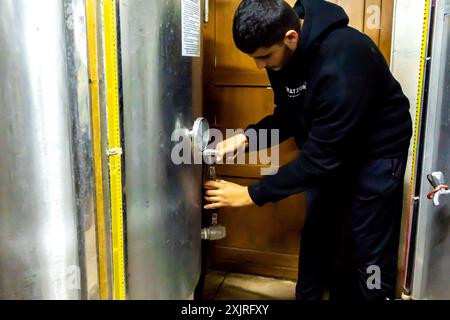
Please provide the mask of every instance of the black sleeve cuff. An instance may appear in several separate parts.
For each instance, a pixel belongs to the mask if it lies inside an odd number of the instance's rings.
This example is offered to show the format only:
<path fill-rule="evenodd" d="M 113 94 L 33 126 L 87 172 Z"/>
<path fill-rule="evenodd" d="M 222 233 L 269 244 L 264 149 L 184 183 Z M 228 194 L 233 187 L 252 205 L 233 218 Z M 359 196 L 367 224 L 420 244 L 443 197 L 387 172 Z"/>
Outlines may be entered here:
<path fill-rule="evenodd" d="M 259 183 L 258 183 L 248 187 L 249 194 L 254 203 L 258 206 L 261 207 L 268 203 L 268 202 L 266 199 L 266 197 L 262 187 Z"/>

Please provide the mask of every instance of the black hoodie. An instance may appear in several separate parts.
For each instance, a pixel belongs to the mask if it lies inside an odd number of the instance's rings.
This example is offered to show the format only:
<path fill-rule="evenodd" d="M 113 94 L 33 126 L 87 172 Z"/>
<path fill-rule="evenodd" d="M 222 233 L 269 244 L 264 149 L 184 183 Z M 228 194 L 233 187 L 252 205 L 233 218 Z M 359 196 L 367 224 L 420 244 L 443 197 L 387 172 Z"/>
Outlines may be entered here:
<path fill-rule="evenodd" d="M 409 111 L 409 101 L 403 93 L 401 87 L 390 72 L 389 67 L 380 51 L 370 38 L 358 31 L 348 26 L 349 18 L 341 7 L 323 0 L 299 0 L 294 8 L 304 22 L 301 33 L 299 46 L 288 64 L 279 71 L 267 70 L 272 87 L 274 91 L 276 108 L 274 114 L 247 129 L 280 129 L 280 143 L 294 136 L 297 145 L 301 150 L 300 156 L 290 163 L 280 168 L 276 175 L 263 177 L 259 183 L 249 187 L 250 196 L 257 205 L 261 206 L 269 202 L 275 202 L 290 196 L 321 185 L 334 176 L 344 167 L 352 166 L 370 159 L 395 158 L 406 158 L 412 134 L 412 123 Z"/>

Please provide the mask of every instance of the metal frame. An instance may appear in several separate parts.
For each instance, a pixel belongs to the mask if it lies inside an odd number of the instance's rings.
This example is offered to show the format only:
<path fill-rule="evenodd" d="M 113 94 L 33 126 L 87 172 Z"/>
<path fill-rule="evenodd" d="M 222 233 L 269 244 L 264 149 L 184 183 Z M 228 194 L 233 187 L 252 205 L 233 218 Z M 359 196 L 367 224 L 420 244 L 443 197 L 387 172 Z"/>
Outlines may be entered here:
<path fill-rule="evenodd" d="M 417 178 L 421 180 L 421 184 L 419 208 L 419 213 L 417 225 L 417 235 L 415 251 L 415 257 L 412 298 L 417 299 L 422 299 L 427 298 L 426 291 L 428 268 L 428 264 L 431 250 L 428 239 L 433 233 L 432 227 L 433 219 L 429 212 L 433 207 L 433 202 L 427 199 L 427 195 L 430 190 L 430 186 L 427 180 L 426 174 L 440 168 L 433 168 L 434 164 L 436 144 L 439 140 L 440 132 L 436 130 L 441 118 L 439 103 L 442 99 L 442 94 L 440 85 L 443 81 L 442 56 L 443 52 L 442 41 L 445 30 L 444 13 L 445 8 L 450 5 L 450 0 L 436 2 L 436 14 L 433 29 L 433 33 L 432 54 L 427 107 L 427 118 L 425 131 L 422 164 L 422 176 Z"/>

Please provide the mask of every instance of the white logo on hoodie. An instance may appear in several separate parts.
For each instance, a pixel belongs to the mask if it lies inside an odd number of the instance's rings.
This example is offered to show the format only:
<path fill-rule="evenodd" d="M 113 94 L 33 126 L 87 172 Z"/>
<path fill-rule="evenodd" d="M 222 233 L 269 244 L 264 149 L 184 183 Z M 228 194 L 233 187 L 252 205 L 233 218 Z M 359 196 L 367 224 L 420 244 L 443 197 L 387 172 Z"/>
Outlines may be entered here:
<path fill-rule="evenodd" d="M 305 81 L 302 85 L 296 88 L 290 88 L 286 86 L 286 91 L 288 95 L 289 98 L 296 98 L 300 96 L 303 91 L 306 91 L 307 87 L 307 83 Z"/>

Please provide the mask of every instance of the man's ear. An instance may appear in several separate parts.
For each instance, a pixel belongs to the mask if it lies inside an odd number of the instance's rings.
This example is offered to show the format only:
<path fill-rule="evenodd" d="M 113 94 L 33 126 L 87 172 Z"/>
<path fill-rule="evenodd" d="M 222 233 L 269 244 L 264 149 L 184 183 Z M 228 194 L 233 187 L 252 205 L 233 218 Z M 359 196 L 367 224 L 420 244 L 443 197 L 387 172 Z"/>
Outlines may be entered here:
<path fill-rule="evenodd" d="M 297 31 L 293 30 L 289 30 L 286 34 L 284 40 L 284 44 L 291 49 L 296 49 L 299 41 L 299 34 Z"/>

